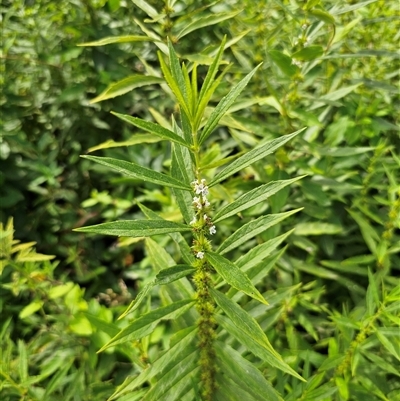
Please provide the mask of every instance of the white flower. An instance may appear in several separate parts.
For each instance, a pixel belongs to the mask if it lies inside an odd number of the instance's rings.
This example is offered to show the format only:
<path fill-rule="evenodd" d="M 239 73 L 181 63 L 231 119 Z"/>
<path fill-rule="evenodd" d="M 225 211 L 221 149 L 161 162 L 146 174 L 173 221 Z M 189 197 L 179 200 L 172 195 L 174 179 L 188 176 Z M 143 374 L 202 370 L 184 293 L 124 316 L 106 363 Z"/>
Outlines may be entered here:
<path fill-rule="evenodd" d="M 216 234 L 216 228 L 214 225 L 209 228 L 210 235 L 212 235 Z"/>
<path fill-rule="evenodd" d="M 205 213 L 204 215 L 203 218 L 206 222 L 208 218 L 208 217 Z"/>
<path fill-rule="evenodd" d="M 203 259 L 204 257 L 204 252 L 197 252 L 196 257 L 200 259 Z"/>
<path fill-rule="evenodd" d="M 208 201 L 206 197 L 203 197 L 204 206 L 207 207 L 211 206 L 210 205 L 210 202 Z"/>
<path fill-rule="evenodd" d="M 192 225 L 194 225 L 197 221 L 197 219 L 195 215 L 189 224 Z"/>

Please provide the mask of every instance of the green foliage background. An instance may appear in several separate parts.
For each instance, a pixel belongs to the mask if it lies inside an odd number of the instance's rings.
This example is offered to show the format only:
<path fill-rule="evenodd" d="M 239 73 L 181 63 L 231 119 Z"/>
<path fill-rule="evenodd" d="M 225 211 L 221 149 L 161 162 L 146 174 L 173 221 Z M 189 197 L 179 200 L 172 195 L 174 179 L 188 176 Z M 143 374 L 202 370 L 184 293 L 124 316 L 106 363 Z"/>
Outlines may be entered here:
<path fill-rule="evenodd" d="M 217 230 L 216 245 L 229 234 L 264 213 L 276 213 L 303 207 L 301 211 L 228 254 L 233 261 L 252 248 L 294 229 L 290 236 L 281 238 L 285 247 L 275 249 L 265 262 L 269 274 L 257 280 L 257 287 L 270 304 L 267 308 L 243 296 L 234 299 L 257 320 L 274 346 L 294 370 L 307 379 L 307 384 L 269 368 L 251 355 L 234 339 L 226 342 L 251 360 L 285 400 L 399 400 L 400 322 L 399 254 L 400 172 L 399 99 L 398 4 L 394 1 L 260 1 L 180 2 L 104 0 L 75 0 L 66 2 L 17 0 L 2 3 L 1 108 L 2 128 L 0 164 L 1 168 L 1 336 L 2 346 L 0 395 L 6 400 L 104 400 L 111 396 L 128 375 L 135 376 L 167 348 L 175 329 L 173 324 L 163 323 L 148 337 L 133 344 L 123 344 L 96 354 L 129 320 L 116 320 L 170 256 L 179 259 L 179 248 L 159 236 L 151 240 L 113 239 L 71 232 L 76 227 L 141 216 L 140 203 L 166 219 L 179 222 L 182 218 L 169 190 L 150 183 L 124 177 L 78 156 L 87 153 L 129 160 L 157 171 L 168 171 L 171 162 L 169 145 L 155 140 L 110 114 L 111 110 L 168 125 L 178 106 L 167 89 L 154 82 L 142 87 L 143 75 L 161 77 L 154 41 L 133 41 L 79 48 L 79 44 L 122 35 L 157 35 L 165 42 L 169 36 L 184 63 L 199 62 L 199 82 L 225 34 L 229 44 L 223 56 L 224 64 L 232 63 L 212 100 L 214 104 L 260 62 L 264 63 L 211 138 L 201 160 L 204 166 L 214 163 L 256 146 L 263 138 L 276 138 L 307 126 L 306 132 L 273 155 L 252 165 L 212 191 L 216 209 L 261 184 L 306 174 L 305 178 L 238 216 L 232 216 Z M 166 292 L 153 290 L 152 297 L 132 314 L 131 319 L 170 301 Z M 141 399 L 140 388 L 137 394 L 121 396 L 121 400 Z"/>

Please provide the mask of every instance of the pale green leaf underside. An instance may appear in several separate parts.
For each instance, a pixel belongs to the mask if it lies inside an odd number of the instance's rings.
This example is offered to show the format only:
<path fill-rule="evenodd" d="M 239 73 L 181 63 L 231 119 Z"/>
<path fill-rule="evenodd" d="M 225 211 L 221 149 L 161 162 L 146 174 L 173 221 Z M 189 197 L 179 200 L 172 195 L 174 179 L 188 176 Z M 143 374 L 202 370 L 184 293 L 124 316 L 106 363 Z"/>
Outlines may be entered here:
<path fill-rule="evenodd" d="M 221 208 L 219 210 L 215 215 L 213 219 L 214 223 L 215 223 L 240 212 L 253 206 L 265 200 L 276 193 L 280 190 L 289 185 L 304 177 L 305 176 L 300 176 L 292 179 L 286 180 L 273 181 L 269 183 L 260 186 L 244 194 L 232 203 Z"/>
<path fill-rule="evenodd" d="M 239 258 L 235 263 L 242 271 L 246 271 L 250 269 L 255 266 L 272 253 L 286 238 L 292 234 L 294 230 L 291 230 L 277 237 L 271 239 L 262 244 L 259 245 L 252 249 L 244 255 Z"/>
<path fill-rule="evenodd" d="M 156 384 L 150 390 L 142 400 L 143 401 L 154 401 L 156 400 L 161 401 L 165 399 L 170 400 L 176 399 L 175 397 L 178 392 L 175 387 L 180 381 L 185 380 L 186 376 L 198 367 L 199 354 L 198 349 L 195 349 L 192 354 L 183 359 L 172 368 L 162 377 L 158 379 Z M 168 399 L 163 397 L 168 395 Z"/>
<path fill-rule="evenodd" d="M 131 177 L 164 186 L 182 189 L 190 191 L 191 187 L 169 176 L 155 171 L 141 166 L 135 163 L 117 159 L 105 157 L 90 156 L 86 155 L 80 157 L 88 159 L 111 168 L 117 171 L 126 176 Z"/>
<path fill-rule="evenodd" d="M 221 244 L 217 251 L 221 255 L 231 250 L 236 248 L 250 239 L 263 232 L 282 221 L 293 214 L 298 212 L 303 209 L 301 208 L 287 212 L 275 214 L 271 214 L 266 216 L 262 216 L 255 220 L 251 221 L 244 225 L 236 231 Z"/>
<path fill-rule="evenodd" d="M 191 146 L 187 144 L 184 139 L 175 133 L 163 127 L 158 124 L 127 115 L 112 112 L 112 114 L 116 116 L 122 120 L 139 128 L 140 128 L 165 140 L 169 140 L 176 143 L 180 144 L 186 147 Z"/>
<path fill-rule="evenodd" d="M 126 342 L 136 340 L 144 336 L 144 334 L 148 328 L 157 324 L 160 320 L 167 319 L 175 319 L 191 307 L 195 300 L 189 299 L 178 301 L 167 306 L 159 308 L 139 317 L 122 330 L 97 352 L 101 352 L 110 347 Z"/>
<path fill-rule="evenodd" d="M 120 96 L 129 92 L 136 88 L 152 84 L 162 83 L 166 82 L 162 78 L 151 76 L 138 75 L 134 75 L 125 78 L 108 86 L 101 94 L 90 101 L 91 104 L 115 97 Z"/>
<path fill-rule="evenodd" d="M 188 24 L 177 34 L 177 38 L 179 39 L 194 31 L 199 29 L 203 27 L 207 27 L 218 23 L 228 19 L 232 18 L 242 11 L 236 11 L 231 13 L 225 13 L 213 14 L 197 18 L 192 22 Z"/>
<path fill-rule="evenodd" d="M 96 41 L 88 42 L 76 45 L 79 46 L 102 46 L 115 43 L 137 42 L 140 41 L 156 41 L 156 39 L 147 36 L 129 35 L 123 35 L 125 36 L 120 36 L 106 37 Z"/>
<path fill-rule="evenodd" d="M 195 270 L 194 268 L 188 265 L 175 265 L 175 266 L 161 270 L 157 275 L 155 284 L 158 285 L 163 285 L 168 284 L 192 273 L 196 271 Z"/>
<path fill-rule="evenodd" d="M 125 141 L 118 142 L 113 140 L 108 140 L 100 144 L 95 146 L 88 149 L 88 153 L 90 153 L 99 150 L 112 148 L 119 147 L 126 147 L 144 143 L 155 143 L 160 141 L 163 139 L 150 134 L 135 134 L 129 139 Z"/>
<path fill-rule="evenodd" d="M 258 369 L 250 362 L 241 356 L 240 353 L 235 350 L 228 345 L 218 341 L 215 344 L 217 355 L 221 365 L 222 371 L 233 380 L 242 388 L 254 396 L 254 398 L 260 401 L 265 401 L 266 399 L 270 401 L 281 401 L 283 400 Z"/>
<path fill-rule="evenodd" d="M 154 235 L 165 234 L 175 232 L 191 231 L 191 227 L 181 224 L 164 220 L 122 220 L 118 221 L 105 223 L 75 229 L 74 231 L 94 233 L 96 234 L 132 237 L 149 237 Z"/>
<path fill-rule="evenodd" d="M 273 348 L 262 329 L 254 318 L 252 317 L 238 305 L 223 294 L 217 290 L 211 289 L 211 294 L 218 305 L 226 314 L 228 318 L 221 315 L 216 315 L 217 322 L 223 326 L 228 332 L 234 336 L 253 353 L 271 365 L 302 380 L 301 376 L 296 373 L 292 368 L 283 361 L 281 357 Z"/>
<path fill-rule="evenodd" d="M 253 298 L 267 305 L 269 305 L 261 294 L 254 286 L 251 282 L 249 278 L 234 264 L 229 261 L 229 260 L 218 254 L 210 252 L 206 252 L 206 258 L 215 269 L 222 278 L 230 285 L 238 290 L 243 292 Z"/>
<path fill-rule="evenodd" d="M 251 150 L 233 162 L 215 176 L 213 180 L 209 184 L 210 187 L 224 180 L 235 173 L 263 158 L 270 154 L 296 136 L 303 131 L 304 131 L 305 127 L 291 134 L 286 135 L 276 139 L 266 142 Z"/>
<path fill-rule="evenodd" d="M 118 387 L 114 394 L 110 398 L 109 400 L 113 400 L 125 394 L 134 390 L 147 381 L 160 374 L 170 366 L 176 364 L 188 355 L 192 354 L 193 350 L 192 346 L 197 334 L 195 327 L 184 329 L 188 332 L 184 337 L 166 352 L 146 369 L 137 377 L 126 380 L 122 385 Z"/>

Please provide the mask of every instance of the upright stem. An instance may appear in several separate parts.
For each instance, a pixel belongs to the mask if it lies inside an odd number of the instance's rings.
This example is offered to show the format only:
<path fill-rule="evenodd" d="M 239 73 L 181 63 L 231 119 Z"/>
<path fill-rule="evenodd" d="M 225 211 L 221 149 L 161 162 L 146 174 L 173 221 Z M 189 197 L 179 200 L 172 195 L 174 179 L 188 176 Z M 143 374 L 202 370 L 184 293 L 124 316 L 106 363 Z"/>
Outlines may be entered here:
<path fill-rule="evenodd" d="M 211 274 L 211 267 L 208 263 L 205 257 L 205 253 L 211 250 L 211 244 L 207 237 L 216 233 L 216 230 L 209 216 L 210 208 L 210 204 L 207 199 L 208 189 L 204 179 L 200 179 L 199 174 L 199 150 L 195 135 L 194 135 L 195 173 L 197 178 L 192 184 L 195 194 L 193 198 L 193 204 L 195 215 L 191 223 L 194 237 L 192 249 L 197 259 L 194 265 L 196 272 L 194 275 L 194 281 L 196 288 L 196 297 L 197 299 L 196 308 L 200 316 L 197 323 L 198 327 L 198 331 L 200 355 L 200 372 L 202 387 L 202 396 L 204 401 L 212 401 L 216 388 L 216 366 L 215 362 L 216 358 L 214 346 L 216 323 L 214 316 L 215 310 L 215 305 L 209 289 L 213 287 L 213 282 Z"/>

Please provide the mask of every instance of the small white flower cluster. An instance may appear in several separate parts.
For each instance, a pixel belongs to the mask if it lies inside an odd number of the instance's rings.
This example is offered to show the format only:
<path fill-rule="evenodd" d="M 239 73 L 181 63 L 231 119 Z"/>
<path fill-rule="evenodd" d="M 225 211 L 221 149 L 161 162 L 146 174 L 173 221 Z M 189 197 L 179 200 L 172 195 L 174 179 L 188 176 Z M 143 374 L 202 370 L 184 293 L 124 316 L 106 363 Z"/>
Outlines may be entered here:
<path fill-rule="evenodd" d="M 193 181 L 191 184 L 194 188 L 194 190 L 197 195 L 201 195 L 204 197 L 208 195 L 209 194 L 208 187 L 205 183 L 206 181 L 205 179 L 201 179 L 200 183 L 198 180 Z"/>
<path fill-rule="evenodd" d="M 292 59 L 292 64 L 297 66 L 300 67 L 302 66 L 302 63 L 298 60 L 296 59 Z"/>
<path fill-rule="evenodd" d="M 191 184 L 196 195 L 200 196 L 194 196 L 192 204 L 196 212 L 196 214 L 190 223 L 193 226 L 197 225 L 198 221 L 202 222 L 201 227 L 195 227 L 197 228 L 204 229 L 204 223 L 208 226 L 208 230 L 210 235 L 216 234 L 216 228 L 213 224 L 210 217 L 202 211 L 210 206 L 210 202 L 208 201 L 207 196 L 209 194 L 209 190 L 205 179 L 201 179 L 200 181 L 198 180 L 193 181 Z M 204 259 L 204 253 L 202 250 L 198 250 L 194 252 L 198 259 Z"/>

